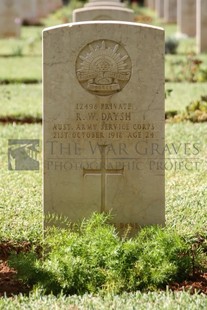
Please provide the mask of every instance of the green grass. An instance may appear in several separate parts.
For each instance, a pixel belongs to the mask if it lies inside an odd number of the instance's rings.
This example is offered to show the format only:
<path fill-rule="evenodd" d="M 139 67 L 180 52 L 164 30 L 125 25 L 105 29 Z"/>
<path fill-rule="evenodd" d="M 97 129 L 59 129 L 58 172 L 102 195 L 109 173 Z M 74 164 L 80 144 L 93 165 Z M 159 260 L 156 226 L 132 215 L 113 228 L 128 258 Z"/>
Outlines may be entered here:
<path fill-rule="evenodd" d="M 196 294 L 192 295 L 187 292 L 179 292 L 173 293 L 172 291 L 155 293 L 156 292 L 142 293 L 138 292 L 134 293 L 125 293 L 121 295 L 117 295 L 95 296 L 87 294 L 81 296 L 71 296 L 69 297 L 61 296 L 57 298 L 53 295 L 43 296 L 41 291 L 37 291 L 28 297 L 24 296 L 20 296 L 9 299 L 10 298 L 0 299 L 0 308 L 7 310 L 24 310 L 31 309 L 42 310 L 49 309 L 54 310 L 58 309 L 61 310 L 65 309 L 72 310 L 109 310 L 113 309 L 118 310 L 133 310 L 137 309 L 142 310 L 161 310 L 165 309 L 170 310 L 176 310 L 180 309 L 185 310 L 205 310 L 207 307 L 207 300 L 206 295 L 200 294 Z"/>
<path fill-rule="evenodd" d="M 0 56 L 31 56 L 41 56 L 42 42 L 41 43 L 42 37 L 42 31 L 44 27 L 22 27 L 21 33 L 21 37 L 18 39 L 11 38 L 9 39 L 0 39 Z"/>
<path fill-rule="evenodd" d="M 8 116 L 16 118 L 22 118 L 28 116 L 41 118 L 42 114 L 42 85 L 40 84 L 33 85 L 21 84 L 12 84 L 10 85 L 0 85 L 0 117 L 4 117 Z"/>
<path fill-rule="evenodd" d="M 167 225 L 174 227 L 182 234 L 195 234 L 199 232 L 205 233 L 207 220 L 207 207 L 206 203 L 207 199 L 207 195 L 206 174 L 207 170 L 206 159 L 206 153 L 207 137 L 205 133 L 207 132 L 207 124 L 180 123 L 180 124 L 166 125 L 166 143 L 170 146 L 169 151 L 166 152 L 166 158 L 180 158 L 181 163 L 183 158 L 183 164 L 180 168 L 178 165 L 175 170 L 177 159 L 172 160 L 173 168 L 166 171 L 166 213 Z M 175 152 L 172 147 L 172 142 L 177 149 L 181 145 L 177 155 L 175 155 Z M 168 164 L 167 169 L 170 167 L 169 160 L 167 160 Z M 188 162 L 187 167 L 183 166 Z M 197 167 L 194 162 L 198 162 Z M 196 146 L 197 150 L 193 147 Z M 190 160 L 186 158 L 192 158 Z"/>
<path fill-rule="evenodd" d="M 1 71 L 0 80 L 0 84 L 6 81 L 14 83 L 35 82 L 40 82 L 42 78 L 42 62 L 41 57 L 12 57 L 10 58 L 0 58 L 0 65 Z"/>
<path fill-rule="evenodd" d="M 199 100 L 201 96 L 203 96 L 207 95 L 207 83 L 166 83 L 165 86 L 165 90 L 172 90 L 172 91 L 165 101 L 165 111 L 171 111 L 175 110 L 180 112 L 185 110 L 185 108 L 190 102 L 195 100 Z"/>
<path fill-rule="evenodd" d="M 0 216 L 1 220 L 0 227 L 0 240 L 9 240 L 13 241 L 24 240 L 30 240 L 34 241 L 42 237 L 42 190 L 41 171 L 12 171 L 8 170 L 8 139 L 41 139 L 41 125 L 27 125 L 17 126 L 14 124 L 12 125 L 1 126 L 0 153 L 0 172 L 1 176 L 0 183 L 0 193 L 1 197 L 0 208 Z"/>

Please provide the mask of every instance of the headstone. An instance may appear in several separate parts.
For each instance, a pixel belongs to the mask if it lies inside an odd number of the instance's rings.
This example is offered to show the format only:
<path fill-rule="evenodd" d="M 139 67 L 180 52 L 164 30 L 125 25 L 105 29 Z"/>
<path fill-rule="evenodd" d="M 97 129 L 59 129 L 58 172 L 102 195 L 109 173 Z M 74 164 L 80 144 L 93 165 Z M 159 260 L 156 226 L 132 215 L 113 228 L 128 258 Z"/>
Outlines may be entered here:
<path fill-rule="evenodd" d="M 21 26 L 20 11 L 16 0 L 1 0 L 0 3 L 0 36 L 1 38 L 12 37 L 19 37 L 20 35 Z"/>
<path fill-rule="evenodd" d="M 125 7 L 125 4 L 120 2 L 120 0 L 114 0 L 108 1 L 110 0 L 106 1 L 108 0 L 90 0 L 89 2 L 85 4 L 85 7 L 96 6 L 112 6 Z"/>
<path fill-rule="evenodd" d="M 87 21 L 98 20 L 109 20 L 128 21 L 133 22 L 134 18 L 133 10 L 125 8 L 122 3 L 121 4 L 119 0 L 117 1 L 111 1 L 111 2 L 103 0 L 98 0 L 100 1 L 94 1 L 89 3 L 84 6 L 84 8 L 78 9 L 73 11 L 73 22 Z"/>
<path fill-rule="evenodd" d="M 67 216 L 73 223 L 89 216 L 94 212 L 108 212 L 112 210 L 114 224 L 121 229 L 129 224 L 136 229 L 141 225 L 156 224 L 164 224 L 164 146 L 164 31 L 160 28 L 134 23 L 108 21 L 86 22 L 69 24 L 46 29 L 43 33 L 44 93 L 44 207 L 45 215 L 52 214 Z"/>
<path fill-rule="evenodd" d="M 148 7 L 153 10 L 155 9 L 155 0 L 147 0 L 147 7 Z"/>
<path fill-rule="evenodd" d="M 178 31 L 191 37 L 194 37 L 196 34 L 196 0 L 178 0 L 177 3 L 177 17 Z"/>
<path fill-rule="evenodd" d="M 197 40 L 197 47 L 198 53 L 200 53 L 207 52 L 207 1 L 205 0 L 197 0 L 197 34 L 196 32 Z"/>
<path fill-rule="evenodd" d="M 164 5 L 164 20 L 168 23 L 172 23 L 177 22 L 177 1 L 180 1 L 178 0 L 165 0 Z"/>
<path fill-rule="evenodd" d="M 164 0 L 156 0 L 155 5 L 155 9 L 159 18 L 163 18 L 164 16 Z"/>
<path fill-rule="evenodd" d="M 20 0 L 21 2 L 21 15 L 22 21 L 28 24 L 35 24 L 39 22 L 37 6 L 37 1 L 35 0 Z"/>
<path fill-rule="evenodd" d="M 61 0 L 55 0 L 55 4 L 56 8 L 57 9 L 61 8 L 63 5 L 63 1 Z"/>
<path fill-rule="evenodd" d="M 49 12 L 51 12 L 55 11 L 60 8 L 63 4 L 62 0 L 49 0 L 48 3 L 49 8 Z"/>
<path fill-rule="evenodd" d="M 47 16 L 49 13 L 49 4 L 48 0 L 36 0 L 37 2 L 37 13 L 39 18 L 43 18 Z"/>

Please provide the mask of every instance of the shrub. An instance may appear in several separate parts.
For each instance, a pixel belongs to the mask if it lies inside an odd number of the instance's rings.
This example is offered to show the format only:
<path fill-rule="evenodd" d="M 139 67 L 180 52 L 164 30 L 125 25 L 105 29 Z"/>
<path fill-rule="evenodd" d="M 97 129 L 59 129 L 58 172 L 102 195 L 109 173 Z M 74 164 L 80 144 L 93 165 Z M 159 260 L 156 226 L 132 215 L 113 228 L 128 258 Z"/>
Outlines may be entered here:
<path fill-rule="evenodd" d="M 47 294 L 51 292 L 58 295 L 61 291 L 65 294 L 82 294 L 86 292 L 94 293 L 101 292 L 107 292 L 120 293 L 124 291 L 130 291 L 162 288 L 171 282 L 181 280 L 189 276 L 192 271 L 192 258 L 189 244 L 184 241 L 177 233 L 157 226 L 145 227 L 133 238 L 119 237 L 114 227 L 109 224 L 110 217 L 102 214 L 95 214 L 88 220 L 84 221 L 78 226 L 73 226 L 69 229 L 63 229 L 51 228 L 47 234 L 43 244 L 44 254 L 40 257 L 33 251 L 27 254 L 14 255 L 10 259 L 10 265 L 18 270 L 18 277 L 26 283 L 32 286 L 37 286 L 43 288 Z M 193 260 L 194 268 L 197 261 L 197 257 L 194 252 Z"/>
<path fill-rule="evenodd" d="M 177 113 L 168 112 L 166 113 L 166 117 L 167 119 L 171 119 L 174 121 L 178 122 L 187 120 L 195 123 L 198 122 L 206 122 L 207 120 L 207 96 L 200 96 L 202 97 L 198 100 L 193 101 L 189 103 L 186 107 L 185 112 L 179 114 L 175 111 Z"/>
<path fill-rule="evenodd" d="M 175 54 L 177 53 L 177 49 L 179 44 L 179 42 L 176 38 L 172 37 L 168 37 L 167 39 L 166 37 L 165 44 L 165 53 L 168 54 Z"/>

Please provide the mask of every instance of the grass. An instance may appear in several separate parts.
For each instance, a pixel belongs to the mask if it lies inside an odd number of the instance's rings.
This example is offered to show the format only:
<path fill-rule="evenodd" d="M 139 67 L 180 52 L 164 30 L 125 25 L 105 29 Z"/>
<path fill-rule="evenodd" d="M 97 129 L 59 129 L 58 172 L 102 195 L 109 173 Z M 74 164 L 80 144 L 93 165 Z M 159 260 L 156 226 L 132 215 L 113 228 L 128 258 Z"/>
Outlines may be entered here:
<path fill-rule="evenodd" d="M 172 160 L 173 168 L 166 171 L 166 214 L 167 224 L 175 228 L 182 234 L 195 234 L 202 231 L 205 235 L 207 219 L 207 204 L 206 206 L 207 196 L 206 173 L 207 172 L 206 159 L 206 149 L 207 141 L 205 133 L 207 130 L 207 124 L 202 124 L 180 123 L 181 124 L 167 125 L 166 128 L 166 142 L 170 147 L 173 143 L 177 150 L 180 144 L 182 146 L 175 157 L 175 151 L 172 151 L 172 146 L 166 153 L 166 158 L 176 158 L 178 159 Z M 176 163 L 183 162 L 184 164 L 180 167 L 176 167 Z M 171 167 L 169 164 L 169 159 L 167 159 L 167 167 Z M 193 145 L 196 145 L 198 151 L 195 150 Z M 198 162 L 197 168 L 194 162 Z M 188 163 L 186 167 L 184 165 Z"/>
<path fill-rule="evenodd" d="M 165 111 L 171 111 L 175 110 L 180 112 L 185 110 L 185 107 L 192 101 L 201 99 L 200 98 L 200 96 L 203 96 L 207 95 L 207 83 L 188 83 L 184 82 L 186 83 L 166 83 L 165 85 L 165 89 L 168 90 L 172 90 L 172 91 L 165 101 Z"/>
<path fill-rule="evenodd" d="M 5 83 L 38 83 L 41 81 L 42 77 L 42 62 L 41 57 L 18 57 L 2 58 L 1 56 L 0 61 L 1 74 L 0 79 L 0 84 Z"/>
<path fill-rule="evenodd" d="M 0 117 L 4 117 L 8 116 L 16 118 L 22 118 L 28 116 L 41 118 L 42 114 L 42 85 L 40 84 L 33 85 L 19 84 L 12 84 L 10 85 L 0 85 Z"/>
<path fill-rule="evenodd" d="M 8 170 L 8 139 L 41 139 L 41 125 L 26 125 L 18 126 L 14 124 L 12 125 L 1 126 L 0 153 L 0 175 L 1 173 L 0 186 L 1 199 L 0 206 L 0 216 L 1 220 L 0 229 L 0 240 L 11 240 L 13 241 L 28 240 L 34 241 L 40 238 L 42 233 L 42 199 L 41 194 L 42 190 L 41 181 L 41 171 L 12 171 Z"/>
<path fill-rule="evenodd" d="M 41 40 L 42 36 L 42 31 L 44 27 L 22 27 L 21 33 L 21 37 L 18 39 L 12 39 L 14 38 L 6 39 L 0 39 L 0 56 L 9 56 L 14 57 L 19 55 L 20 56 L 41 56 L 41 48 L 42 44 Z"/>
<path fill-rule="evenodd" d="M 8 298 L 0 299 L 0 309 L 12 310 L 14 309 L 19 310 L 34 309 L 38 310 L 49 309 L 53 310 L 57 309 L 64 310 L 62 309 L 74 310 L 78 309 L 91 310 L 99 309 L 97 310 L 121 309 L 128 310 L 136 309 L 143 310 L 149 309 L 150 310 L 161 310 L 165 309 L 174 310 L 180 309 L 185 310 L 191 309 L 192 310 L 205 310 L 207 306 L 207 299 L 205 295 L 201 294 L 196 294 L 192 295 L 187 292 L 178 292 L 174 293 L 170 291 L 157 293 L 153 292 L 143 293 L 138 292 L 134 293 L 125 293 L 121 295 L 115 295 L 111 294 L 104 296 L 95 296 L 87 294 L 81 296 L 69 296 L 71 297 L 59 296 L 57 299 L 54 295 L 43 296 L 42 292 L 37 290 L 28 297 L 20 295 L 11 299 Z"/>

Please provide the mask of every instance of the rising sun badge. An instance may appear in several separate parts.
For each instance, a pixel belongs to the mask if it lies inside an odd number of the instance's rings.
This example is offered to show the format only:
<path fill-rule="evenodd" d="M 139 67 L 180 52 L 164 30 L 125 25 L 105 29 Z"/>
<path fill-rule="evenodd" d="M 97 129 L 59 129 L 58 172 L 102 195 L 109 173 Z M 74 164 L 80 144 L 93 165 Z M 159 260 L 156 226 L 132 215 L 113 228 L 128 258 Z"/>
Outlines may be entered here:
<path fill-rule="evenodd" d="M 131 75 L 131 61 L 129 56 L 126 50 L 121 45 L 116 42 L 108 40 L 99 40 L 91 43 L 84 47 L 80 52 L 77 59 L 76 64 L 76 72 L 78 80 L 82 87 L 86 90 L 93 94 L 101 96 L 108 96 L 118 92 L 123 89 L 130 79 Z"/>

